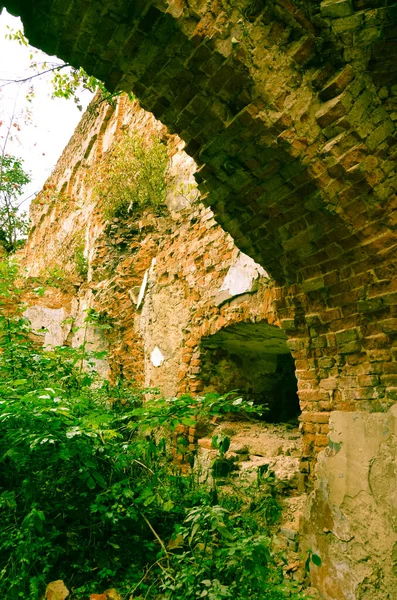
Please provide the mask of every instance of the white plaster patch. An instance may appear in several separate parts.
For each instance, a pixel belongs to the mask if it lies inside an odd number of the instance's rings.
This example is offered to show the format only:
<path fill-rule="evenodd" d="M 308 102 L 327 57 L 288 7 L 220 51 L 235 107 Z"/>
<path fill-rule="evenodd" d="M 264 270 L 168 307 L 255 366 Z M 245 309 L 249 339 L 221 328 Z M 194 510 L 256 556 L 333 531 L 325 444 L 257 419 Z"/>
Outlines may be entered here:
<path fill-rule="evenodd" d="M 80 214 L 76 211 L 71 214 L 66 218 L 63 220 L 59 235 L 58 234 L 59 239 L 63 239 L 67 236 L 66 235 L 70 234 L 74 231 L 75 227 L 75 221 L 77 216 Z"/>
<path fill-rule="evenodd" d="M 140 306 L 144 297 L 148 281 L 149 270 L 146 270 L 143 279 L 141 287 L 139 293 L 137 301 L 137 309 Z"/>
<path fill-rule="evenodd" d="M 152 351 L 150 357 L 150 359 L 152 363 L 155 367 L 157 367 L 161 366 L 165 359 L 165 358 L 160 349 L 156 346 Z"/>
<path fill-rule="evenodd" d="M 231 266 L 225 278 L 220 291 L 229 292 L 231 297 L 251 291 L 253 284 L 253 282 L 261 276 L 269 279 L 269 276 L 265 270 L 251 258 L 243 253 L 239 253 L 236 261 Z"/>
<path fill-rule="evenodd" d="M 105 131 L 102 142 L 102 152 L 104 153 L 108 151 L 111 146 L 113 142 L 115 133 L 117 126 L 117 119 L 116 119 L 111 123 L 110 127 L 108 126 Z M 119 106 L 118 104 L 118 108 L 119 110 Z"/>
<path fill-rule="evenodd" d="M 85 343 L 89 352 L 102 352 L 108 350 L 108 344 L 104 336 L 103 330 L 91 324 L 86 323 L 87 311 L 93 304 L 93 297 L 92 290 L 87 290 L 84 296 L 79 298 L 73 308 L 74 321 L 73 325 L 74 331 L 71 341 L 71 346 L 76 349 Z M 98 373 L 100 377 L 105 378 L 109 377 L 109 367 L 107 357 L 92 359 L 94 370 Z M 91 368 L 88 364 L 87 366 L 88 370 Z"/>
<path fill-rule="evenodd" d="M 153 258 L 151 264 L 150 268 L 146 270 L 143 279 L 141 286 L 139 290 L 137 298 L 136 297 L 136 290 L 135 288 L 129 291 L 130 299 L 136 304 L 137 310 L 142 303 L 144 299 L 147 288 L 150 280 L 153 276 L 156 263 L 156 258 Z"/>
<path fill-rule="evenodd" d="M 32 330 L 39 335 L 43 333 L 43 342 L 44 346 L 62 346 L 64 343 L 71 326 L 71 324 L 65 324 L 63 323 L 67 316 L 66 312 L 64 308 L 55 309 L 41 306 L 33 306 L 28 308 L 24 313 L 24 315 L 31 323 Z"/>

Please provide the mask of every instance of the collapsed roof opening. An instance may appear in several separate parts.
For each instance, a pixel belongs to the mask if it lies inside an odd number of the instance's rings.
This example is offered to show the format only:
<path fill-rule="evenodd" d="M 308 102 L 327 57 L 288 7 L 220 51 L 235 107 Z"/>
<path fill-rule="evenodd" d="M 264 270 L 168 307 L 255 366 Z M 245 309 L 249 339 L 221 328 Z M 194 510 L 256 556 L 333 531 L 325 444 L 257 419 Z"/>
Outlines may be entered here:
<path fill-rule="evenodd" d="M 225 393 L 232 390 L 238 390 L 246 400 L 252 400 L 257 404 L 266 404 L 268 408 L 263 416 L 263 420 L 274 423 L 296 420 L 300 413 L 294 360 L 286 344 L 287 336 L 282 330 L 265 322 L 258 323 L 238 323 L 225 328 L 213 335 L 202 340 L 201 357 L 201 379 L 204 385 L 204 391 L 215 391 L 219 393 Z"/>

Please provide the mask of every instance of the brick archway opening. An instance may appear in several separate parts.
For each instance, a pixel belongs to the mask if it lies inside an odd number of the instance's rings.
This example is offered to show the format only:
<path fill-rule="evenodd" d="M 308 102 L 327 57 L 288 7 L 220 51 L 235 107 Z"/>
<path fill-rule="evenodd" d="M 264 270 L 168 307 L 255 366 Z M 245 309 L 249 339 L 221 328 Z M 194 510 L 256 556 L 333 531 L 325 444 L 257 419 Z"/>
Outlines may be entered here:
<path fill-rule="evenodd" d="M 247 400 L 252 400 L 257 404 L 265 404 L 268 408 L 263 414 L 263 420 L 272 423 L 284 423 L 297 420 L 300 411 L 294 360 L 287 346 L 287 335 L 280 329 L 263 321 L 258 323 L 242 322 L 225 327 L 213 335 L 202 339 L 201 348 L 201 380 L 205 391 L 215 391 L 222 394 L 236 389 Z"/>

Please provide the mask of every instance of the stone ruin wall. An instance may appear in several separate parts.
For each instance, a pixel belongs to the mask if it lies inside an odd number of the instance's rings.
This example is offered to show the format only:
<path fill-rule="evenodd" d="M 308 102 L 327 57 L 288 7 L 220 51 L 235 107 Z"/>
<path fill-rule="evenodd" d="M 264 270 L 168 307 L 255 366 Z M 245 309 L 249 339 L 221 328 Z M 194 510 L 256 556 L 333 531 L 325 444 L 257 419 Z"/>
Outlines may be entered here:
<path fill-rule="evenodd" d="M 324 428 L 332 410 L 386 411 L 397 399 L 395 251 L 396 202 L 395 139 L 396 103 L 395 69 L 396 5 L 376 0 L 305 2 L 249 2 L 161 0 L 148 3 L 74 2 L 37 1 L 30 7 L 20 0 L 9 0 L 4 4 L 23 16 L 31 42 L 85 68 L 106 82 L 109 89 L 133 89 L 144 106 L 185 140 L 187 152 L 199 165 L 196 175 L 204 201 L 210 204 L 217 219 L 233 237 L 239 247 L 266 268 L 280 286 L 274 308 L 287 334 L 299 377 L 301 406 L 306 415 L 305 432 L 311 454 L 327 444 Z"/>
<path fill-rule="evenodd" d="M 317 307 L 323 312 L 311 314 L 311 358 L 307 358 L 308 348 L 304 339 L 290 333 L 300 296 L 276 285 L 264 270 L 237 249 L 232 238 L 217 225 L 212 214 L 191 191 L 195 164 L 182 150 L 182 141 L 168 133 L 151 115 L 122 98 L 114 108 L 102 104 L 97 112 L 87 112 L 44 189 L 32 207 L 33 229 L 26 248 L 25 263 L 29 277 L 37 277 L 62 265 L 65 275 L 56 287 L 50 287 L 34 309 L 36 321 L 54 319 L 58 336 L 61 317 L 71 315 L 81 324 L 87 305 L 103 312 L 113 321 L 111 333 L 92 330 L 90 338 L 97 347 L 109 347 L 110 369 L 119 376 L 117 365 L 121 364 L 123 376 L 135 379 L 138 384 L 157 385 L 168 395 L 188 391 L 194 394 L 206 389 L 206 380 L 203 376 L 208 342 L 230 327 L 263 323 L 278 327 L 295 359 L 302 412 L 303 456 L 301 463 L 302 480 L 312 473 L 314 452 L 320 452 L 314 486 L 302 525 L 305 543 L 324 560 L 321 568 L 313 567 L 313 581 L 327 600 L 351 599 L 384 600 L 387 586 L 393 585 L 397 537 L 393 528 L 395 510 L 393 456 L 395 445 L 394 413 L 366 414 L 371 404 L 391 382 L 394 362 L 386 359 L 385 348 L 369 347 L 364 354 L 357 350 L 363 339 L 357 329 L 341 331 L 340 309 Z M 169 213 L 158 218 L 148 213 L 140 215 L 139 222 L 105 224 L 88 175 L 113 142 L 119 129 L 127 129 L 144 135 L 156 130 L 167 138 L 170 154 Z M 89 276 L 85 280 L 77 275 L 75 263 L 75 243 L 83 238 Z M 230 274 L 243 262 L 245 275 L 249 273 L 247 286 L 236 294 L 230 284 Z M 143 304 L 137 309 L 134 302 L 146 273 L 147 280 Z M 374 489 L 374 471 L 388 473 L 388 483 Z M 312 361 L 320 373 L 319 391 L 312 391 Z M 338 341 L 341 352 L 335 356 L 330 346 L 322 342 L 330 336 Z M 363 309 L 375 310 L 376 297 L 363 301 Z M 373 521 L 370 539 L 364 528 L 370 513 Z M 65 330 L 63 339 L 71 344 L 80 342 Z M 357 432 L 356 439 L 349 435 L 348 428 L 353 421 Z M 316 291 L 310 292 L 314 311 Z M 360 465 L 360 478 L 356 477 L 357 461 Z M 157 347 L 162 357 L 151 355 Z M 361 465 L 363 448 L 367 448 L 365 459 Z M 178 193 L 181 184 L 186 193 Z"/>
<path fill-rule="evenodd" d="M 266 269 L 277 283 L 273 288 L 275 314 L 287 336 L 298 376 L 305 445 L 302 469 L 309 476 L 314 453 L 320 449 L 321 464 L 305 535 L 314 551 L 321 551 L 324 565 L 312 568 L 313 578 L 325 599 L 355 598 L 385 600 L 396 587 L 396 498 L 384 489 L 380 497 L 371 482 L 372 465 L 378 464 L 396 488 L 395 462 L 385 448 L 395 446 L 392 409 L 397 400 L 396 237 L 396 63 L 397 19 L 396 2 L 385 0 L 274 0 L 208 0 L 155 0 L 148 2 L 97 0 L 34 0 L 2 0 L 5 5 L 24 20 L 29 41 L 104 80 L 109 89 L 133 90 L 142 105 L 186 142 L 186 151 L 198 164 L 196 176 L 203 199 L 240 248 Z M 352 421 L 359 424 L 356 437 L 346 440 L 345 429 Z M 373 434 L 381 417 L 387 421 L 380 438 Z M 119 290 L 121 307 L 128 304 L 125 289 Z M 361 479 L 345 485 L 356 471 Z"/>
<path fill-rule="evenodd" d="M 133 89 L 143 104 L 187 142 L 186 150 L 200 165 L 196 176 L 203 194 L 222 226 L 233 235 L 237 245 L 265 267 L 281 287 L 275 306 L 294 356 L 299 377 L 301 403 L 308 420 L 305 426 L 312 452 L 327 445 L 323 430 L 331 410 L 387 410 L 396 400 L 396 356 L 393 350 L 396 335 L 395 244 L 396 205 L 395 140 L 396 103 L 395 72 L 395 5 L 372 0 L 295 3 L 283 0 L 274 3 L 178 1 L 143 3 L 122 2 L 116 8 L 106 3 L 57 3 L 48 12 L 49 0 L 40 0 L 31 12 L 17 0 L 6 3 L 23 15 L 33 42 L 81 65 L 105 80 L 109 88 Z M 47 31 L 59 31 L 60 35 L 47 35 Z"/>
<path fill-rule="evenodd" d="M 58 317 L 73 316 L 81 325 L 86 307 L 92 307 L 104 314 L 112 324 L 112 331 L 104 333 L 109 346 L 110 372 L 115 379 L 119 374 L 119 363 L 124 377 L 132 378 L 140 385 L 159 386 L 163 393 L 170 395 L 187 391 L 196 392 L 202 389 L 199 376 L 200 340 L 233 323 L 263 320 L 278 324 L 272 307 L 273 286 L 266 272 L 237 249 L 231 237 L 217 225 L 210 210 L 201 204 L 193 177 L 195 164 L 182 150 L 183 143 L 175 136 L 169 136 L 161 125 L 148 113 L 122 96 L 114 107 L 105 104 L 88 110 L 44 188 L 31 207 L 32 228 L 25 251 L 24 264 L 28 278 L 49 282 L 43 298 L 34 300 L 35 305 L 58 310 L 61 301 L 65 309 Z M 126 221 L 116 218 L 105 222 L 100 199 L 94 192 L 95 167 L 121 132 L 127 130 L 146 136 L 159 131 L 167 140 L 170 157 L 167 179 L 167 215 L 155 216 L 148 211 Z M 82 242 L 88 266 L 87 278 L 79 275 L 76 263 L 76 249 Z M 234 268 L 240 283 L 238 291 L 221 288 L 229 271 Z M 166 355 L 161 366 L 155 368 L 149 356 L 157 345 Z M 146 279 L 144 300 L 138 310 L 136 302 L 142 283 Z M 63 339 L 58 326 L 55 340 Z M 49 333 L 48 343 L 54 340 Z M 37 315 L 32 309 L 30 317 Z M 244 281 L 241 289 L 241 275 Z"/>

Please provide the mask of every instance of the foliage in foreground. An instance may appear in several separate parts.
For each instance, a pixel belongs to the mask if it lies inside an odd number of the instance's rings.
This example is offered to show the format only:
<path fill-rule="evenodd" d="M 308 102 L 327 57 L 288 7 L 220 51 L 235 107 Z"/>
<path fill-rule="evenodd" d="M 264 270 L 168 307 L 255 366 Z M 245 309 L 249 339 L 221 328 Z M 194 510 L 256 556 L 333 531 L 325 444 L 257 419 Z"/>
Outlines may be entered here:
<path fill-rule="evenodd" d="M 241 408 L 240 401 L 213 395 L 193 400 L 188 397 L 142 403 L 142 394 L 124 386 L 98 382 L 94 369 L 96 356 L 83 347 L 76 349 L 62 347 L 49 351 L 38 346 L 31 335 L 29 324 L 14 306 L 19 293 L 14 284 L 15 270 L 0 265 L 0 509 L 0 595 L 11 600 L 22 598 L 38 599 L 51 579 L 65 579 L 74 599 L 87 598 L 89 594 L 114 585 L 128 598 L 191 600 L 195 598 L 251 600 L 278 600 L 301 597 L 283 582 L 282 573 L 272 553 L 269 528 L 278 516 L 271 478 L 262 477 L 248 492 L 249 502 L 239 493 L 223 494 L 221 489 L 206 489 L 192 476 L 183 476 L 170 465 L 165 445 L 157 431 L 165 425 L 192 424 L 192 418 Z"/>

